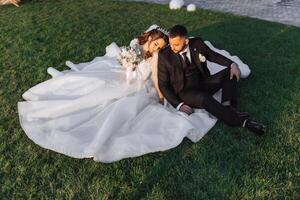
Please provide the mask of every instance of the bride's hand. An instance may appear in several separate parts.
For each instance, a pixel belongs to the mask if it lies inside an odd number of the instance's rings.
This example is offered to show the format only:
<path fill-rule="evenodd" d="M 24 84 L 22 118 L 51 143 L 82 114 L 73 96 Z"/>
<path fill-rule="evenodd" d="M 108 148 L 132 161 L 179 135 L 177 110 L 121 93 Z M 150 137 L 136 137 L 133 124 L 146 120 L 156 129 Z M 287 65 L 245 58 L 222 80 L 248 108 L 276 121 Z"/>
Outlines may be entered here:
<path fill-rule="evenodd" d="M 179 111 L 184 112 L 189 115 L 193 113 L 194 112 L 193 109 L 189 106 L 185 104 L 183 104 L 179 109 Z"/>

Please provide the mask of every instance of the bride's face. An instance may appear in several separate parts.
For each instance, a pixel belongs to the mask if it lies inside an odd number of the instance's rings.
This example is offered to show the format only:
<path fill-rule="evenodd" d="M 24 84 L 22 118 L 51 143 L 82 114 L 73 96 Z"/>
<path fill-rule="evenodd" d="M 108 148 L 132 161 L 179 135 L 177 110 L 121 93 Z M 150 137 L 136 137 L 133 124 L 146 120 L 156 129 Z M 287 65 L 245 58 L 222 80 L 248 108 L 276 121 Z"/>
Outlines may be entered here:
<path fill-rule="evenodd" d="M 165 40 L 161 38 L 151 41 L 151 39 L 149 39 L 147 43 L 148 43 L 148 48 L 147 50 L 151 53 L 153 53 L 159 50 L 165 46 L 166 44 Z"/>

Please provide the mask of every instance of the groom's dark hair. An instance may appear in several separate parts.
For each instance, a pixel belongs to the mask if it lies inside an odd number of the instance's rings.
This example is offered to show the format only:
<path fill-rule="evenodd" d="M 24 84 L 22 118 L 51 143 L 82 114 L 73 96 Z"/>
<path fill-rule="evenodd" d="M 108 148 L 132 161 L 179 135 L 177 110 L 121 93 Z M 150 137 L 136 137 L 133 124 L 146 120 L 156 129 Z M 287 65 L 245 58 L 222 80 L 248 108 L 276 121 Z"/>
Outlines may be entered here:
<path fill-rule="evenodd" d="M 179 37 L 177 36 L 182 37 L 187 37 L 188 35 L 188 33 L 186 27 L 182 25 L 176 25 L 172 27 L 169 33 L 169 37 L 172 38 Z"/>

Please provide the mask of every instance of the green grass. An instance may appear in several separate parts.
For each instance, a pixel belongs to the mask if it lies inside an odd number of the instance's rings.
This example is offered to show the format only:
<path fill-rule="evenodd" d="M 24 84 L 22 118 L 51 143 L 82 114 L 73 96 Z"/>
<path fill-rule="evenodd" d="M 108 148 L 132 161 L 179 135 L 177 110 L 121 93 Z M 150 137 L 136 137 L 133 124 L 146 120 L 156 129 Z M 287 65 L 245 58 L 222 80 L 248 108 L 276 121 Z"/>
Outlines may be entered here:
<path fill-rule="evenodd" d="M 167 6 L 136 3 L 89 0 L 46 0 L 44 1 L 27 1 L 19 8 L 11 6 L 0 7 L 0 170 L 0 199 L 221 199 L 300 199 L 300 106 L 300 28 L 227 14 L 201 10 L 191 13 L 184 11 L 170 11 Z M 125 45 L 154 22 L 168 28 L 178 23 L 186 25 L 192 35 L 201 36 L 219 48 L 223 48 L 238 56 L 252 68 L 251 76 L 240 83 L 240 109 L 248 111 L 257 118 L 269 124 L 269 133 L 262 137 L 258 137 L 243 129 L 229 127 L 219 122 L 202 140 L 195 144 L 186 139 L 177 147 L 168 151 L 150 154 L 109 164 L 97 163 L 90 159 L 75 159 L 41 148 L 28 139 L 18 123 L 17 102 L 22 100 L 21 95 L 32 86 L 50 78 L 45 71 L 50 66 L 63 70 L 65 61 L 83 62 L 104 54 L 105 46 L 114 41 L 121 45 Z"/>

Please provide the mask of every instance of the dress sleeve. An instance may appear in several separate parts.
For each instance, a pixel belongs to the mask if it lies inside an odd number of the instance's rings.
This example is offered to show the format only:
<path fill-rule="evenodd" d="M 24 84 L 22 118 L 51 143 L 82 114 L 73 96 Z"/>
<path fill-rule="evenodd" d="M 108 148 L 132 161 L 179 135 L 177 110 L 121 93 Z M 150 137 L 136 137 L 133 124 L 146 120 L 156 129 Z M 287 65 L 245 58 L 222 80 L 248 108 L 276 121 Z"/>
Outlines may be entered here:
<path fill-rule="evenodd" d="M 129 45 L 130 47 L 136 49 L 134 48 L 138 48 L 139 44 L 138 45 L 138 40 L 139 39 L 135 38 L 132 40 L 131 41 Z"/>
<path fill-rule="evenodd" d="M 145 60 L 143 60 L 138 66 L 136 72 L 139 80 L 147 80 L 149 77 L 151 73 L 150 64 L 150 62 Z"/>

